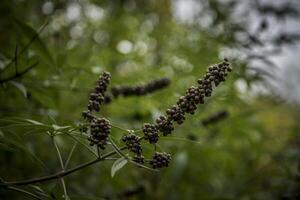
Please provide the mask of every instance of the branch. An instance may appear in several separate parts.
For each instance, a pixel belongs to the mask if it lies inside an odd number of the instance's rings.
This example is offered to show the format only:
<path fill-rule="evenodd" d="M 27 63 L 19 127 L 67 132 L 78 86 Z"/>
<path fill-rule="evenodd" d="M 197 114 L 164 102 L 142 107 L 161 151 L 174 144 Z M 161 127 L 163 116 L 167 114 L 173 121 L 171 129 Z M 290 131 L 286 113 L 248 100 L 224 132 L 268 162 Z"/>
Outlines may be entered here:
<path fill-rule="evenodd" d="M 49 23 L 49 20 L 45 20 L 47 21 L 41 26 L 37 32 L 23 48 L 17 53 L 15 51 L 15 55 L 6 66 L 1 72 L 0 70 L 0 74 L 4 72 L 7 68 L 8 70 L 8 66 L 15 62 L 17 62 L 17 57 L 21 56 L 30 46 L 39 36 L 42 31 L 46 28 Z"/>
<path fill-rule="evenodd" d="M 1 80 L 0 79 L 0 84 L 2 84 L 9 81 L 16 79 L 22 76 L 38 65 L 38 62 L 35 62 L 35 63 L 31 65 L 27 68 L 24 70 L 20 72 L 17 72 L 13 75 L 9 77 L 5 78 Z"/>
<path fill-rule="evenodd" d="M 17 185 L 25 185 L 37 183 L 44 182 L 61 178 L 70 174 L 99 162 L 105 160 L 105 158 L 109 157 L 117 153 L 114 151 L 112 151 L 105 154 L 100 158 L 97 158 L 95 159 L 82 164 L 68 170 L 63 170 L 55 174 L 45 176 L 31 179 L 19 181 L 12 181 L 8 182 L 2 181 L 4 182 L 0 184 L 6 186 Z M 126 147 L 123 147 L 119 149 L 122 150 L 126 149 Z"/>

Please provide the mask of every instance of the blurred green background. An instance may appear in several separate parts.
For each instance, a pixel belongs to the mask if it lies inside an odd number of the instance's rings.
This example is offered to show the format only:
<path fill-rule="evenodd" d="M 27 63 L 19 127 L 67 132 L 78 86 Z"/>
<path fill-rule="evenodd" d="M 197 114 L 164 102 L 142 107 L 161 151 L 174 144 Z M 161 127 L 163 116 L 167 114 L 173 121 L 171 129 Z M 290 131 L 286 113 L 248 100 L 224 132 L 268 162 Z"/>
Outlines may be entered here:
<path fill-rule="evenodd" d="M 266 1 L 233 1 L 203 0 L 199 1 L 141 0 L 67 0 L 0 0 L 0 7 L 0 140 L 1 178 L 6 181 L 20 180 L 55 173 L 61 169 L 51 138 L 35 123 L 29 123 L 28 118 L 54 127 L 75 126 L 82 121 L 81 112 L 86 109 L 89 94 L 102 70 L 109 71 L 112 76 L 111 85 L 139 85 L 164 76 L 171 80 L 171 86 L 143 97 L 119 98 L 102 108 L 100 115 L 110 119 L 112 124 L 127 129 L 140 129 L 143 123 L 152 122 L 169 107 L 175 103 L 188 87 L 196 84 L 197 79 L 202 77 L 209 65 L 219 62 L 225 56 L 229 58 L 234 69 L 227 81 L 215 90 L 213 95 L 205 104 L 200 106 L 195 115 L 189 116 L 184 124 L 176 127 L 176 131 L 169 137 L 161 137 L 157 149 L 171 153 L 173 158 L 171 165 L 157 173 L 127 164 L 112 179 L 111 174 L 112 161 L 101 162 L 65 177 L 67 192 L 70 199 L 230 199 L 298 199 L 300 188 L 298 171 L 300 140 L 299 105 L 291 102 L 271 87 L 270 80 L 276 82 L 274 65 L 268 55 L 275 55 L 282 46 L 293 43 L 299 38 L 291 34 L 271 36 L 268 32 L 272 27 L 268 19 L 281 23 L 290 18 L 297 19 L 298 13 L 290 0 L 284 6 L 274 7 Z M 51 182 L 19 187 L 35 193 L 40 192 L 47 194 L 46 199 L 63 199 L 63 190 L 59 179 Z M 69 168 L 90 160 L 94 157 L 84 145 L 78 145 L 70 161 Z M 63 133 L 55 138 L 65 161 L 74 143 L 74 138 Z M 27 195 L 0 187 L 0 199 L 31 199 Z M 225 109 L 227 117 L 215 123 L 205 126 L 200 122 Z M 125 131 L 112 127 L 112 135 L 118 142 Z M 151 157 L 154 149 L 151 145 L 144 144 L 147 158 Z M 246 5 L 246 12 L 258 13 L 261 17 L 253 18 L 243 15 L 243 9 Z M 15 77 L 16 71 L 21 72 L 30 66 L 35 66 L 22 76 Z M 190 5 L 191 11 L 180 12 L 186 5 Z M 77 137 L 84 144 L 88 144 L 87 140 Z M 250 31 L 253 20 L 255 32 Z M 265 31 L 268 37 L 262 36 Z M 28 124 L 20 125 L 21 121 Z"/>

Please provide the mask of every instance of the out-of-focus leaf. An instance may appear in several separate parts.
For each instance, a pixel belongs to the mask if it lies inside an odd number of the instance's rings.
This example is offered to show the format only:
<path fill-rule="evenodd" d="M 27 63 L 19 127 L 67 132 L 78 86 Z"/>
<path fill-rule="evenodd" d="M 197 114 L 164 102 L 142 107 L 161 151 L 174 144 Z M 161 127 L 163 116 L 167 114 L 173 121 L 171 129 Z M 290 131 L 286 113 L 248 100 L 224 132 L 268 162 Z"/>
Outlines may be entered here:
<path fill-rule="evenodd" d="M 111 177 L 113 178 L 117 171 L 118 171 L 126 165 L 128 161 L 127 162 L 126 158 L 122 157 L 120 158 L 114 162 L 114 163 L 111 168 Z"/>
<path fill-rule="evenodd" d="M 52 126 L 54 130 L 59 130 L 68 129 L 72 127 L 70 126 L 61 126 L 54 124 Z"/>
<path fill-rule="evenodd" d="M 42 125 L 40 126 L 46 125 L 42 123 L 31 119 L 26 119 L 24 120 L 35 125 Z"/>
<path fill-rule="evenodd" d="M 27 98 L 27 92 L 26 87 L 22 84 L 14 81 L 10 81 L 11 84 L 21 91 L 25 98 Z"/>
<path fill-rule="evenodd" d="M 32 44 L 32 46 L 36 51 L 37 54 L 42 57 L 45 62 L 50 66 L 55 66 L 55 62 L 46 46 L 42 40 L 40 38 L 38 33 L 30 26 L 25 23 L 24 23 L 17 19 L 15 19 L 17 26 L 28 39 L 29 40 L 34 40 Z"/>
<path fill-rule="evenodd" d="M 33 90 L 31 90 L 29 89 L 34 99 L 36 100 L 44 106 L 48 108 L 54 108 L 56 107 L 55 104 L 54 100 L 46 94 L 44 93 Z"/>
<path fill-rule="evenodd" d="M 27 154 L 34 160 L 38 162 L 36 163 L 39 163 L 44 169 L 48 169 L 47 168 L 44 162 L 41 160 L 31 151 L 24 145 L 20 142 L 14 139 L 14 140 L 6 138 L 2 138 L 3 143 L 10 145 L 14 147 L 16 147 L 12 149 L 18 148 L 17 149 L 25 153 L 26 154 Z"/>

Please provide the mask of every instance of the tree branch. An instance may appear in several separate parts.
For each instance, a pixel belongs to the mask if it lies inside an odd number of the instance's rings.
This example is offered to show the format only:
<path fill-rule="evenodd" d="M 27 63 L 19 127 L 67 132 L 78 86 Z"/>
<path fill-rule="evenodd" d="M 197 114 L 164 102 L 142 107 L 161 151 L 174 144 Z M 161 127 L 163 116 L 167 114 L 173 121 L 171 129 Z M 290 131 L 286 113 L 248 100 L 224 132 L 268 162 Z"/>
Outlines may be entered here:
<path fill-rule="evenodd" d="M 70 174 L 99 162 L 105 160 L 105 158 L 106 158 L 115 154 L 117 153 L 114 151 L 112 151 L 105 154 L 100 158 L 97 158 L 95 159 L 82 164 L 68 170 L 63 170 L 55 174 L 45 176 L 31 179 L 19 181 L 12 181 L 8 182 L 2 181 L 4 182 L 0 184 L 6 186 L 17 185 L 25 185 L 37 183 L 44 182 L 61 178 Z M 119 149 L 122 150 L 126 149 L 126 147 L 123 147 Z"/>

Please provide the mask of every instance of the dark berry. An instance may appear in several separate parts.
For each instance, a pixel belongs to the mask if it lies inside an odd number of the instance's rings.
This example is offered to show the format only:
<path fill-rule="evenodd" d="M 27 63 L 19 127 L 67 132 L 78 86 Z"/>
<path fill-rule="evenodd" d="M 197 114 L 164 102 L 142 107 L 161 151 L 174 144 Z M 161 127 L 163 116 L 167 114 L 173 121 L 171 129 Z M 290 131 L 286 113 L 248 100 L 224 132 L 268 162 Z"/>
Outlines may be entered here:
<path fill-rule="evenodd" d="M 122 137 L 122 141 L 125 142 L 126 145 L 129 150 L 136 154 L 140 155 L 142 152 L 142 148 L 140 142 L 140 137 L 134 134 L 130 134 L 126 135 Z"/>
<path fill-rule="evenodd" d="M 157 126 L 152 124 L 147 124 L 149 123 L 145 124 L 144 125 L 142 130 L 144 134 L 144 138 L 149 141 L 149 143 L 153 144 L 157 143 L 158 139 L 159 139 L 158 130 Z"/>
<path fill-rule="evenodd" d="M 150 162 L 150 166 L 151 164 L 152 168 L 156 169 L 157 168 L 168 167 L 169 164 L 171 160 L 171 155 L 164 152 L 155 152 L 155 153 L 151 161 Z"/>

